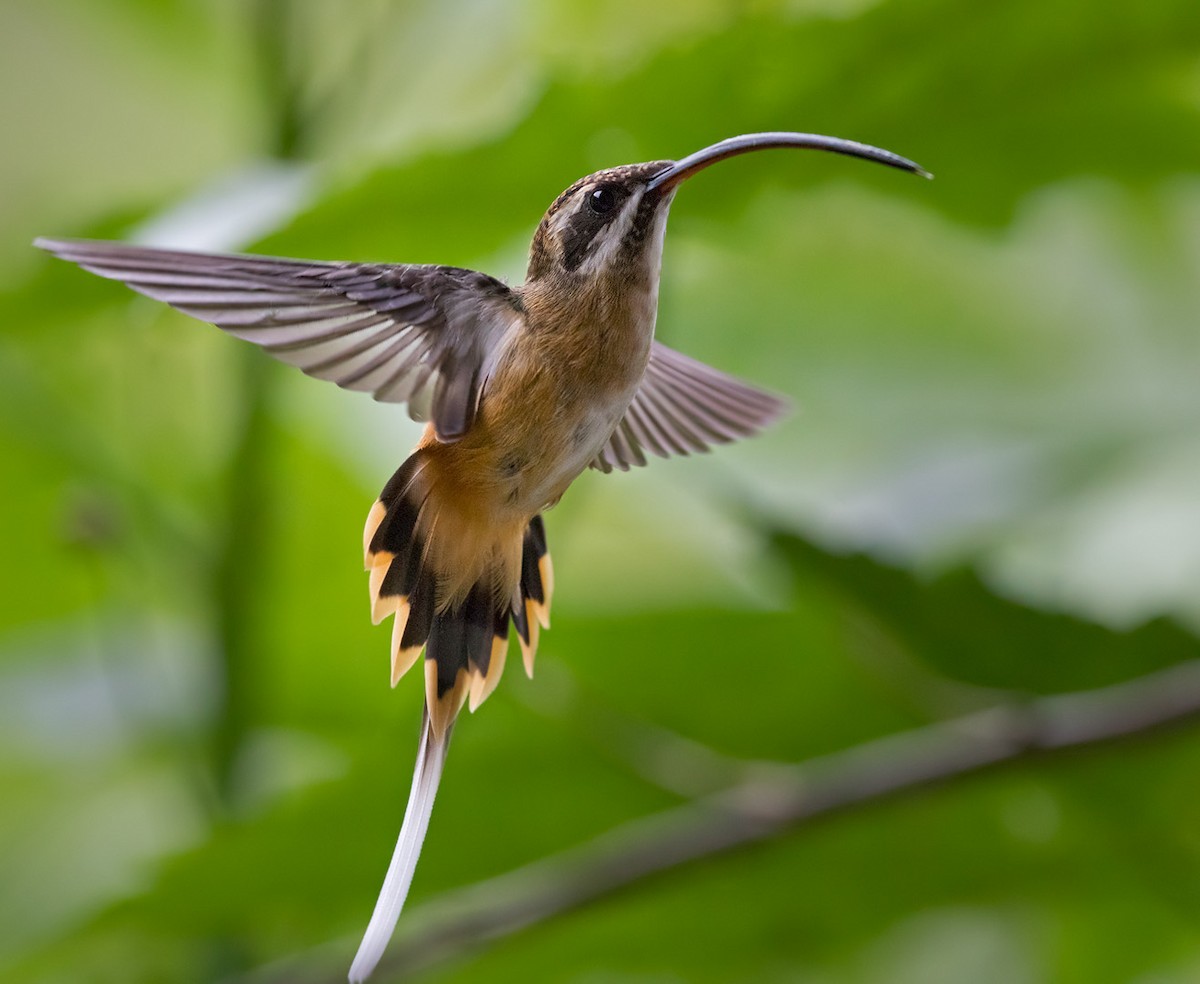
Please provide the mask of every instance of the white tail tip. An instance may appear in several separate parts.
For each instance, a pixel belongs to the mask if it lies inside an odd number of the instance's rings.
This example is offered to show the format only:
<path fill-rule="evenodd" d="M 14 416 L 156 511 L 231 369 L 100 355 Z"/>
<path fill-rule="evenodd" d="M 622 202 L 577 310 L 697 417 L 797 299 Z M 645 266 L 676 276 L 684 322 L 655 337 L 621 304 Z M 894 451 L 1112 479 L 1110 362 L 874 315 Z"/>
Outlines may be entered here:
<path fill-rule="evenodd" d="M 405 902 L 426 833 L 434 801 L 444 766 L 451 728 L 440 738 L 432 732 L 427 711 L 423 716 L 421 737 L 410 794 L 402 826 L 384 882 L 367 929 L 349 972 L 349 981 L 355 984 L 366 980 L 378 964 L 392 935 Z"/>

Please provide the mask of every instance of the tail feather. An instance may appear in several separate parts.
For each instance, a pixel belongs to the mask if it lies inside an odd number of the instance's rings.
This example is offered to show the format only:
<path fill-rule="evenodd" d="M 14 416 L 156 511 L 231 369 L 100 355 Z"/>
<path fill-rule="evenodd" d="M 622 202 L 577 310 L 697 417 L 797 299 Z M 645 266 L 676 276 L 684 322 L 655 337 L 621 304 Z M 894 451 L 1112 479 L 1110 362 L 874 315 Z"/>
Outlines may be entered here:
<path fill-rule="evenodd" d="M 429 715 L 425 714 L 422 721 L 421 739 L 409 798 L 403 823 L 383 885 L 368 926 L 349 972 L 350 982 L 364 982 L 377 965 L 393 932 L 408 893 L 427 829 L 434 801 L 441 778 L 452 730 L 449 726 L 441 735 L 433 729 Z"/>
<path fill-rule="evenodd" d="M 395 614 L 391 639 L 391 686 L 394 688 L 407 671 L 413 666 L 420 655 L 422 647 L 418 645 L 405 647 L 403 641 L 409 613 L 409 604 L 405 601 L 398 605 Z"/>
<path fill-rule="evenodd" d="M 513 600 L 511 617 L 520 641 L 526 673 L 531 679 L 539 638 L 539 628 L 548 628 L 550 604 L 553 587 L 553 571 L 547 544 L 543 520 L 540 515 L 535 515 L 528 525 L 523 539 L 521 573 L 518 597 Z"/>
<path fill-rule="evenodd" d="M 527 671 L 531 676 L 540 628 L 548 627 L 553 576 L 542 517 L 534 516 L 524 530 L 519 552 L 520 570 L 503 568 L 517 560 L 516 543 L 494 549 L 495 569 L 486 569 L 476 582 L 452 594 L 431 564 L 429 539 L 449 535 L 455 524 L 439 523 L 427 448 L 420 448 L 395 473 L 370 511 L 364 532 L 364 564 L 368 571 L 373 621 L 377 623 L 392 614 L 391 681 L 393 687 L 424 651 L 426 702 L 413 784 L 400 835 L 373 915 L 350 972 L 351 982 L 364 981 L 380 960 L 404 904 L 424 838 L 455 718 L 467 701 L 473 712 L 497 687 L 506 661 L 510 622 L 515 626 Z"/>
<path fill-rule="evenodd" d="M 427 568 L 429 534 L 421 519 L 428 510 L 431 490 L 423 450 L 418 450 L 395 473 L 370 511 L 364 532 L 364 562 L 368 572 L 373 621 L 377 624 L 390 615 L 394 616 L 391 650 L 391 682 L 394 687 L 423 651 L 437 666 L 436 675 L 428 675 L 427 701 L 431 707 L 442 702 L 464 668 L 472 711 L 495 689 L 504 663 L 510 621 L 516 630 L 527 672 L 531 677 L 541 628 L 548 628 L 554 576 L 542 517 L 534 516 L 526 526 L 520 552 L 520 574 L 512 600 L 496 600 L 496 583 L 481 581 L 470 588 L 462 600 L 448 605 L 439 596 L 438 576 Z M 443 725 L 445 714 L 434 714 L 436 726 Z"/>
<path fill-rule="evenodd" d="M 489 586 L 476 584 L 462 603 L 436 615 L 433 620 L 426 645 L 427 704 L 435 732 L 440 733 L 446 729 L 460 710 L 470 691 L 473 678 L 486 678 L 493 646 L 495 620 Z M 415 591 L 420 592 L 431 582 L 422 582 Z"/>
<path fill-rule="evenodd" d="M 495 689 L 500 680 L 506 660 L 508 641 L 509 612 L 501 612 L 497 619 L 486 670 L 481 674 L 473 675 L 469 697 L 469 708 L 473 713 Z"/>

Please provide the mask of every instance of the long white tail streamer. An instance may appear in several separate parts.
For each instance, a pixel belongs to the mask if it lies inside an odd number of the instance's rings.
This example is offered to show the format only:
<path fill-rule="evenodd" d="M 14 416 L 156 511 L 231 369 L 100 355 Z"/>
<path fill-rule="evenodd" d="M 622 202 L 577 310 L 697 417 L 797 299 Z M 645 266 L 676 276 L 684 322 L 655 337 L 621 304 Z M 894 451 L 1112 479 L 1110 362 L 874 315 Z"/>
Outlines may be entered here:
<path fill-rule="evenodd" d="M 410 794 L 398 840 L 375 908 L 349 973 L 349 981 L 355 984 L 366 980 L 378 964 L 392 935 L 406 899 L 425 836 L 444 765 L 452 728 L 448 728 L 441 738 L 433 734 L 427 711 L 423 716 L 421 736 Z"/>

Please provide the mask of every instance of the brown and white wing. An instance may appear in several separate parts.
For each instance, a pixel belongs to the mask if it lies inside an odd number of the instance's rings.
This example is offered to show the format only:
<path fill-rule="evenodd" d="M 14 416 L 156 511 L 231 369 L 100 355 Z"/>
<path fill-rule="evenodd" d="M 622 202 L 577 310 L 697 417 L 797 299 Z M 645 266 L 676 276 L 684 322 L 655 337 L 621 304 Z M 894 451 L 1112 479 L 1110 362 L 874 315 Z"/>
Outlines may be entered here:
<path fill-rule="evenodd" d="M 278 359 L 345 388 L 371 393 L 377 400 L 406 404 L 414 420 L 432 419 L 439 440 L 452 441 L 468 431 L 503 338 L 522 316 L 510 288 L 483 273 L 442 266 L 341 263 L 169 250 L 98 241 L 38 239 L 35 244 L 100 276 L 121 281 L 139 292 L 258 345 Z"/>
<path fill-rule="evenodd" d="M 656 342 L 652 346 L 648 365 L 638 390 L 614 432 L 591 466 L 601 471 L 623 470 L 647 464 L 646 452 L 662 457 L 708 451 L 714 445 L 729 443 L 754 434 L 779 418 L 787 408 L 787 402 Z"/>

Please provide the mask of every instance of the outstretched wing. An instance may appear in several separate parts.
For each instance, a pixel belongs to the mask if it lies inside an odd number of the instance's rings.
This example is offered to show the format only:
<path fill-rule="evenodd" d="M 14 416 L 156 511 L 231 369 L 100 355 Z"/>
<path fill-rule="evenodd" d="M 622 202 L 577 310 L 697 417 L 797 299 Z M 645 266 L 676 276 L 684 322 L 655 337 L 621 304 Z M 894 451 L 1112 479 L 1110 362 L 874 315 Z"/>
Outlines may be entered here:
<path fill-rule="evenodd" d="M 273 356 L 313 376 L 335 382 L 344 388 L 369 392 L 378 400 L 406 404 L 415 420 L 432 419 L 439 440 L 452 441 L 469 429 L 502 339 L 521 318 L 520 306 L 507 286 L 483 273 L 443 266 L 338 263 L 157 249 L 100 241 L 39 239 L 34 244 L 101 276 L 121 281 L 135 290 L 262 347 Z"/>
<path fill-rule="evenodd" d="M 609 440 L 590 466 L 604 472 L 647 464 L 646 451 L 661 457 L 707 451 L 714 445 L 727 443 L 754 434 L 778 418 L 787 408 L 786 402 L 656 342 L 638 390 Z"/>

